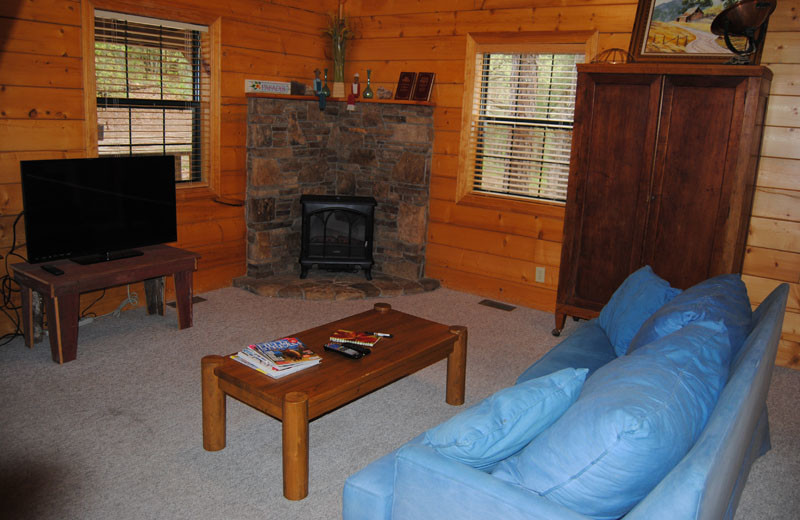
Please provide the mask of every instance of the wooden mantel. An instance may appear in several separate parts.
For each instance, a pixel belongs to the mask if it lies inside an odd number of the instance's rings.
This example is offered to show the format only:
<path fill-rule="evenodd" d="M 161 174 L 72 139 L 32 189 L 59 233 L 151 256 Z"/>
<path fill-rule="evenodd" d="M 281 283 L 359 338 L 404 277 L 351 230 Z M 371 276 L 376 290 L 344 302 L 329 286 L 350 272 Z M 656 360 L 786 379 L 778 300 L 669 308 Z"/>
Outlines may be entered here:
<path fill-rule="evenodd" d="M 294 95 L 267 93 L 246 93 L 245 97 L 282 99 L 291 100 L 297 100 L 318 101 L 318 96 L 302 95 Z M 426 102 L 406 100 L 384 99 L 372 98 L 372 99 L 357 97 L 355 103 L 374 103 L 399 104 L 425 106 L 436 106 L 433 102 L 428 101 Z M 347 98 L 341 98 L 327 97 L 326 102 L 346 102 Z"/>

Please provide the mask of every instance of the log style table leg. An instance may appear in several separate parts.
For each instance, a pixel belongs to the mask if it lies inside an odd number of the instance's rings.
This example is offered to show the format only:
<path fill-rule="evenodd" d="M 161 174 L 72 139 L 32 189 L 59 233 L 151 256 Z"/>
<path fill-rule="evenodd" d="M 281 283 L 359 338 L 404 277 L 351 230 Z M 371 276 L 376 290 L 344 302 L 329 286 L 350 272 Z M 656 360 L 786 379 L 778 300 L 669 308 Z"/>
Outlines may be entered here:
<path fill-rule="evenodd" d="M 193 274 L 191 270 L 175 272 L 173 276 L 175 289 L 176 303 L 176 308 L 178 315 L 178 325 L 179 329 L 183 329 L 191 327 L 193 322 L 193 310 L 192 301 L 193 297 L 192 290 L 192 282 Z"/>
<path fill-rule="evenodd" d="M 283 405 L 282 428 L 283 478 L 284 496 L 291 500 L 301 500 L 308 495 L 309 432 L 308 425 L 308 395 L 301 392 L 288 392 L 284 397 Z"/>
<path fill-rule="evenodd" d="M 23 334 L 26 346 L 33 348 L 34 344 L 42 341 L 43 321 L 42 297 L 38 292 L 29 287 L 21 286 L 21 302 Z"/>
<path fill-rule="evenodd" d="M 216 355 L 210 355 L 202 358 L 201 362 L 202 382 L 202 412 L 203 446 L 206 451 L 217 451 L 223 449 L 226 443 L 226 407 L 225 394 L 219 387 L 215 369 L 223 364 L 224 357 Z"/>
<path fill-rule="evenodd" d="M 48 298 L 46 306 L 47 311 L 48 329 L 50 337 L 52 360 L 61 364 L 77 359 L 77 350 L 79 310 L 79 293 L 74 293 L 67 293 L 56 297 Z"/>
<path fill-rule="evenodd" d="M 149 315 L 157 314 L 161 316 L 165 315 L 164 288 L 164 277 L 158 277 L 144 280 L 144 284 L 146 301 L 146 310 Z"/>
<path fill-rule="evenodd" d="M 35 342 L 34 335 L 34 326 L 33 293 L 33 289 L 26 287 L 21 287 L 21 299 L 22 315 L 23 333 L 26 346 L 32 348 Z"/>
<path fill-rule="evenodd" d="M 447 367 L 446 402 L 452 405 L 462 405 L 465 401 L 465 380 L 466 366 L 467 344 L 467 328 L 463 326 L 452 326 L 449 331 L 457 336 L 452 353 L 448 356 Z"/>
<path fill-rule="evenodd" d="M 37 291 L 33 290 L 31 294 L 31 321 L 31 331 L 33 335 L 33 339 L 30 348 L 34 344 L 42 341 L 44 328 L 44 304 L 42 295 Z"/>

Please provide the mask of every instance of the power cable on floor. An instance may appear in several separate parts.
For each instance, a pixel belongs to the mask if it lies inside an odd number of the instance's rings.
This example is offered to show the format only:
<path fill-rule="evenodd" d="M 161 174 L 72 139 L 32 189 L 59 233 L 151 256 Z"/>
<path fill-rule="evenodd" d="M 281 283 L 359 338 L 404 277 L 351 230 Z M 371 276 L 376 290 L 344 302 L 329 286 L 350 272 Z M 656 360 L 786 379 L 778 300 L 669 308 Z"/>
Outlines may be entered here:
<path fill-rule="evenodd" d="M 25 212 L 20 212 L 16 217 L 12 225 L 12 237 L 11 248 L 4 257 L 5 273 L 0 279 L 0 310 L 6 315 L 13 326 L 13 331 L 0 336 L 0 346 L 8 344 L 15 338 L 22 335 L 20 315 L 21 306 L 13 302 L 21 295 L 19 286 L 9 274 L 9 265 L 8 261 L 10 257 L 15 256 L 27 262 L 27 258 L 16 252 L 17 248 L 25 245 L 16 246 L 16 227 Z"/>

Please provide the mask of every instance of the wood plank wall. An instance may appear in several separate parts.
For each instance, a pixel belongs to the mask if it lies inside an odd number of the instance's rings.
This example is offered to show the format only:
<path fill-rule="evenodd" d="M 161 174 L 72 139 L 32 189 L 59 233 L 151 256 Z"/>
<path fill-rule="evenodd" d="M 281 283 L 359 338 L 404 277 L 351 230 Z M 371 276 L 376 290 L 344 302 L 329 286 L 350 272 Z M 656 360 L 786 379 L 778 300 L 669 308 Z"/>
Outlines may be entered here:
<path fill-rule="evenodd" d="M 85 120 L 84 109 L 81 4 L 80 0 L 3 0 L 0 4 L 0 254 L 5 256 L 12 244 L 12 226 L 22 207 L 19 179 L 19 160 L 30 159 L 83 157 L 88 155 L 83 125 L 94 123 Z M 336 10 L 336 0 L 309 2 L 302 0 L 226 0 L 96 0 L 93 4 L 98 8 L 205 24 L 221 22 L 221 141 L 214 144 L 216 153 L 221 157 L 219 195 L 235 199 L 244 199 L 246 186 L 245 151 L 246 118 L 245 79 L 300 80 L 310 84 L 314 68 L 324 66 L 326 42 L 321 33 L 328 22 L 327 13 Z M 232 285 L 232 279 L 245 273 L 246 232 L 243 207 L 223 205 L 206 198 L 180 200 L 178 210 L 178 246 L 193 250 L 202 255 L 193 285 L 196 293 Z M 101 315 L 115 309 L 126 296 L 125 287 L 112 290 L 92 310 Z M 12 321 L 0 315 L 0 334 L 13 331 Z M 16 244 L 24 244 L 24 226 L 21 220 L 16 227 Z M 98 297 L 99 292 L 82 296 L 82 308 Z M 143 286 L 133 286 L 144 305 Z M 0 276 L 7 274 L 4 262 L 0 267 Z M 168 284 L 168 299 L 173 288 Z"/>
<path fill-rule="evenodd" d="M 779 365 L 800 369 L 800 18 L 800 0 L 780 0 L 770 20 L 762 61 L 774 74 L 768 107 L 753 209 L 743 272 L 752 304 L 760 303 L 778 283 L 788 282 L 791 287 L 777 361 Z"/>
<path fill-rule="evenodd" d="M 372 69 L 373 84 L 394 90 L 400 71 L 432 71 L 437 74 L 432 99 L 435 104 L 435 137 L 431 184 L 426 275 L 440 280 L 448 287 L 552 312 L 555 303 L 563 226 L 563 206 L 550 206 L 535 212 L 515 210 L 512 204 L 494 208 L 456 204 L 455 200 L 464 77 L 466 34 L 474 32 L 566 31 L 599 31 L 599 50 L 616 47 L 627 48 L 637 4 L 630 0 L 577 0 L 571 1 L 533 0 L 441 0 L 434 2 L 419 0 L 344 0 L 344 10 L 351 18 L 357 35 L 346 66 L 354 71 Z M 535 267 L 545 267 L 545 282 L 535 283 Z"/>
<path fill-rule="evenodd" d="M 554 311 L 559 269 L 563 216 L 554 211 L 532 214 L 515 210 L 513 206 L 500 210 L 455 204 L 455 195 L 464 71 L 465 33 L 488 32 L 599 30 L 599 51 L 615 47 L 627 49 L 638 2 L 621 0 L 393 0 L 343 0 L 344 10 L 352 19 L 356 34 L 347 63 L 348 74 L 372 68 L 373 84 L 393 90 L 400 71 L 435 71 L 437 75 L 432 101 L 436 104 L 434 157 L 432 170 L 426 275 L 440 279 L 447 287 L 547 311 Z M 744 276 L 754 306 L 777 284 L 783 281 L 793 283 L 779 358 L 781 364 L 800 367 L 800 190 L 800 30 L 798 19 L 799 0 L 780 0 L 771 21 L 762 60 L 775 73 L 770 104 Z M 535 267 L 545 267 L 545 283 L 534 282 Z"/>
<path fill-rule="evenodd" d="M 465 35 L 469 32 L 598 30 L 600 50 L 614 47 L 627 49 L 637 3 L 631 0 L 342 0 L 344 13 L 350 18 L 357 37 L 348 46 L 347 78 L 372 68 L 373 86 L 393 89 L 400 71 L 434 71 L 437 75 L 433 96 L 436 134 L 432 172 L 427 275 L 443 280 L 444 286 L 547 311 L 554 310 L 563 220 L 558 210 L 541 214 L 456 205 L 454 199 L 463 88 Z M 80 0 L 6 0 L 0 3 L 0 253 L 10 250 L 15 217 L 21 210 L 18 161 L 23 159 L 85 156 Z M 244 78 L 311 81 L 314 67 L 325 67 L 328 43 L 321 33 L 339 0 L 312 2 L 301 0 L 138 0 L 102 0 L 102 7 L 144 15 L 222 22 L 221 129 L 221 195 L 243 199 L 246 182 Z M 758 304 L 778 282 L 793 284 L 779 358 L 781 364 L 800 367 L 800 126 L 800 23 L 798 19 L 799 0 L 781 0 L 771 20 L 762 61 L 775 72 L 745 267 L 745 278 L 753 303 Z M 225 206 L 206 200 L 182 201 L 179 210 L 179 245 L 203 254 L 194 287 L 197 293 L 229 285 L 234 277 L 244 274 L 245 229 L 242 208 Z M 124 290 L 112 291 L 97 309 L 100 314 L 117 306 Z M 534 282 L 535 267 L 545 267 L 545 283 Z M 24 243 L 21 221 L 17 226 L 17 243 Z M 0 321 L 0 333 L 8 331 L 9 323 Z"/>

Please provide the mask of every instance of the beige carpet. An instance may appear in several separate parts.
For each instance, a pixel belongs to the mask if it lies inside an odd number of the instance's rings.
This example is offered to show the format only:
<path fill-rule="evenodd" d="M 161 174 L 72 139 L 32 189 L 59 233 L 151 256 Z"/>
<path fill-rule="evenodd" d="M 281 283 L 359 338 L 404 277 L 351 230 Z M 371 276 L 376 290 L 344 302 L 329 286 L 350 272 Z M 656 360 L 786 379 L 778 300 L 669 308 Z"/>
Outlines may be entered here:
<path fill-rule="evenodd" d="M 146 316 L 142 308 L 122 313 L 120 318 L 103 318 L 81 328 L 77 361 L 60 366 L 52 362 L 46 343 L 28 351 L 20 338 L 0 349 L 0 517 L 28 519 L 108 519 L 112 518 L 217 519 L 339 519 L 342 487 L 346 476 L 461 410 L 444 402 L 445 362 L 438 363 L 310 423 L 310 495 L 299 503 L 283 499 L 281 490 L 280 423 L 229 398 L 226 449 L 213 453 L 202 450 L 200 399 L 200 359 L 206 354 L 231 352 L 250 342 L 278 337 L 371 308 L 377 300 L 325 302 L 264 298 L 240 289 L 230 288 L 202 294 L 208 301 L 194 305 L 195 326 L 179 332 L 174 309 L 168 309 L 167 317 Z M 553 315 L 521 307 L 509 312 L 479 305 L 480 297 L 443 289 L 385 300 L 397 309 L 448 324 L 468 325 L 467 406 L 506 386 L 559 340 L 551 336 Z M 800 476 L 799 415 L 793 399 L 800 394 L 800 372 L 777 368 L 770 396 L 774 449 L 755 464 L 737 518 L 796 518 L 800 503 L 794 491 Z M 576 326 L 569 319 L 565 335 Z"/>

